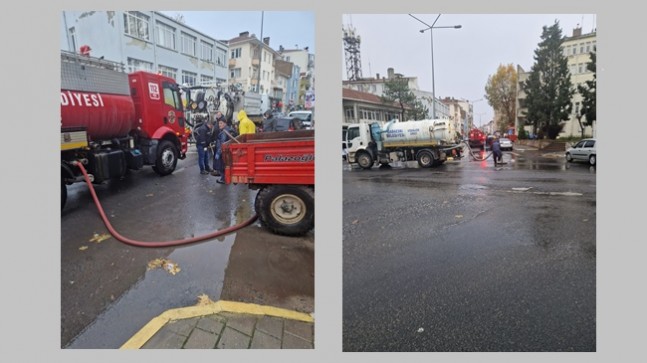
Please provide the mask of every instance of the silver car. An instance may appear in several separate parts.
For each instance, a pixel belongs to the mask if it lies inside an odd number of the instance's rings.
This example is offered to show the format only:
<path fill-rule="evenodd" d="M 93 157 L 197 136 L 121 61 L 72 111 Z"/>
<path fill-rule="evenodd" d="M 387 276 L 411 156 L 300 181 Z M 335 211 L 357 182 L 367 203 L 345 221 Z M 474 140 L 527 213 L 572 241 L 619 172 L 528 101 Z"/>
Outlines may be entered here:
<path fill-rule="evenodd" d="M 502 137 L 499 139 L 500 149 L 503 150 L 507 150 L 512 151 L 513 149 L 513 145 L 512 141 L 508 138 L 504 137 Z"/>
<path fill-rule="evenodd" d="M 590 138 L 588 139 L 583 139 L 578 142 L 572 147 L 567 149 L 565 153 L 565 157 L 567 162 L 580 161 L 585 161 L 594 167 L 596 164 L 596 139 Z"/>

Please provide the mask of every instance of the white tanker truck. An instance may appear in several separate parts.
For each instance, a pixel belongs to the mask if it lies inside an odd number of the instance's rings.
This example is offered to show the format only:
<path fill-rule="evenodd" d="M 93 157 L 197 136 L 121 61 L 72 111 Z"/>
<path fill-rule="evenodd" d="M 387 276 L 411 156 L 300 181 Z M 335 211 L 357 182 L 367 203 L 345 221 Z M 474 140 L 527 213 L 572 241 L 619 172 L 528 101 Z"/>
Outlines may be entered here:
<path fill-rule="evenodd" d="M 347 155 L 347 161 L 352 164 L 356 164 L 365 169 L 369 169 L 377 163 L 381 165 L 387 165 L 396 158 L 403 161 L 416 160 L 420 167 L 425 168 L 442 164 L 447 160 L 447 151 L 459 147 L 456 137 L 456 133 L 449 120 L 436 119 L 399 122 L 395 120 L 387 122 L 373 121 L 361 121 L 357 123 L 349 124 L 346 133 Z"/>

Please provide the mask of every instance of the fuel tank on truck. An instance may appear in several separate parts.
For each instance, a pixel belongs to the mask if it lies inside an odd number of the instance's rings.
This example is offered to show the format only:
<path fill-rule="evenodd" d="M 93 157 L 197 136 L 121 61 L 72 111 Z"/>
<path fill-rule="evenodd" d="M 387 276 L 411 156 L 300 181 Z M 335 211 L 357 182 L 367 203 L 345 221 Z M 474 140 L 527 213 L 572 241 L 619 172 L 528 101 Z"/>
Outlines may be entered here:
<path fill-rule="evenodd" d="M 383 127 L 382 139 L 384 147 L 398 147 L 429 146 L 453 144 L 455 135 L 448 120 L 437 119 L 435 120 L 421 120 L 401 122 L 393 121 L 386 123 Z"/>
<path fill-rule="evenodd" d="M 130 130 L 134 127 L 135 119 L 135 109 L 133 101 L 130 96 L 128 76 L 123 70 L 123 65 L 117 63 L 66 52 L 61 52 L 61 129 L 82 127 L 86 129 L 91 141 L 107 140 L 127 136 Z"/>

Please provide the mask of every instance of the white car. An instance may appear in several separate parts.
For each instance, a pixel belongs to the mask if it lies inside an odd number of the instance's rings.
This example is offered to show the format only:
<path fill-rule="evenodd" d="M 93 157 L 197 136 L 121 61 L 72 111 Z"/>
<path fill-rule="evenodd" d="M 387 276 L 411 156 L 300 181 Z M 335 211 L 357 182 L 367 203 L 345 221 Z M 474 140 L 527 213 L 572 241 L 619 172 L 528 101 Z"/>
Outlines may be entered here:
<path fill-rule="evenodd" d="M 310 129 L 312 126 L 312 111 L 305 110 L 301 110 L 299 111 L 293 111 L 289 113 L 287 117 L 292 118 L 296 117 L 296 118 L 300 118 L 302 127 L 306 129 Z"/>
<path fill-rule="evenodd" d="M 512 141 L 508 138 L 504 137 L 502 137 L 499 139 L 500 149 L 503 150 L 508 150 L 512 151 L 513 149 L 513 145 Z"/>
<path fill-rule="evenodd" d="M 578 142 L 572 147 L 567 149 L 565 153 L 565 157 L 567 162 L 580 161 L 585 161 L 594 167 L 596 164 L 596 139 L 590 138 L 588 139 L 583 139 Z"/>

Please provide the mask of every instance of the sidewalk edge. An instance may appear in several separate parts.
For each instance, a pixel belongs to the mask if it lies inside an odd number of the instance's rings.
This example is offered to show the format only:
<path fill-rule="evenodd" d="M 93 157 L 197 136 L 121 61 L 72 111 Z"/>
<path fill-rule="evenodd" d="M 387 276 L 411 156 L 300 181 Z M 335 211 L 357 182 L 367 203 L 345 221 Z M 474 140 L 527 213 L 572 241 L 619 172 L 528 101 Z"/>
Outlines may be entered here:
<path fill-rule="evenodd" d="M 125 343 L 119 349 L 139 349 L 169 321 L 196 317 L 214 314 L 221 312 L 239 313 L 257 315 L 264 315 L 312 323 L 315 321 L 313 315 L 286 309 L 269 306 L 238 302 L 221 300 L 210 304 L 180 308 L 172 309 L 166 311 L 154 318 L 142 328 Z"/>

